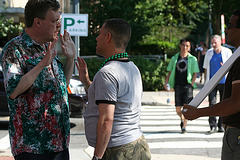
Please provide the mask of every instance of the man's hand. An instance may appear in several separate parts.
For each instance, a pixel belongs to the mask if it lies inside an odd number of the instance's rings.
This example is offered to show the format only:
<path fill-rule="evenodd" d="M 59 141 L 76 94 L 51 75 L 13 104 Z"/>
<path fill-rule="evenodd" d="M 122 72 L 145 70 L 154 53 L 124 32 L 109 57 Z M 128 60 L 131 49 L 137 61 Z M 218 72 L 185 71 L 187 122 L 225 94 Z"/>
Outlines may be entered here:
<path fill-rule="evenodd" d="M 40 64 L 41 65 L 43 66 L 41 67 L 45 67 L 49 65 L 49 63 L 50 65 L 53 59 L 57 54 L 57 51 L 55 49 L 56 44 L 59 38 L 57 37 L 53 42 L 49 42 L 49 43 L 46 54 L 45 55 Z"/>
<path fill-rule="evenodd" d="M 85 88 L 88 89 L 91 83 L 91 80 L 90 82 L 88 71 L 86 62 L 81 58 L 79 56 L 77 59 L 76 65 L 79 72 L 79 77 L 80 81 L 84 84 Z"/>
<path fill-rule="evenodd" d="M 182 113 L 186 119 L 191 120 L 193 120 L 199 118 L 199 117 L 197 113 L 197 108 L 186 104 L 185 103 L 182 111 Z"/>
<path fill-rule="evenodd" d="M 170 88 L 169 84 L 164 84 L 164 88 L 167 92 L 168 90 L 169 92 Z"/>
<path fill-rule="evenodd" d="M 64 35 L 60 34 L 60 37 L 62 45 L 62 50 L 65 57 L 68 58 L 72 59 L 75 58 L 76 52 L 75 44 L 74 43 L 71 38 L 69 33 L 65 30 L 67 29 L 64 30 Z"/>

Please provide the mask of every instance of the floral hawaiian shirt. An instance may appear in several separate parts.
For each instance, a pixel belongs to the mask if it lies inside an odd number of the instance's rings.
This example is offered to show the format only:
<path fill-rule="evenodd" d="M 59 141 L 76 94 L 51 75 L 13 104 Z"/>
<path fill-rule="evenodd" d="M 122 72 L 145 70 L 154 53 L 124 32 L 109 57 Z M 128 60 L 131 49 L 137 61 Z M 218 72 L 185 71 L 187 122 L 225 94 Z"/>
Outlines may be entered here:
<path fill-rule="evenodd" d="M 51 64 L 42 70 L 33 84 L 29 89 L 14 99 L 10 99 L 9 97 L 18 84 L 22 76 L 35 67 L 42 59 L 46 52 L 44 48 L 35 42 L 23 31 L 21 35 L 8 42 L 3 49 L 2 54 L 0 58 L 4 76 L 4 82 L 7 95 L 10 114 L 9 129 L 10 140 L 13 156 L 17 155 L 23 152 L 38 154 L 53 152 L 58 152 L 68 148 L 69 144 L 70 128 L 68 97 L 65 78 L 62 64 L 56 56 Z"/>

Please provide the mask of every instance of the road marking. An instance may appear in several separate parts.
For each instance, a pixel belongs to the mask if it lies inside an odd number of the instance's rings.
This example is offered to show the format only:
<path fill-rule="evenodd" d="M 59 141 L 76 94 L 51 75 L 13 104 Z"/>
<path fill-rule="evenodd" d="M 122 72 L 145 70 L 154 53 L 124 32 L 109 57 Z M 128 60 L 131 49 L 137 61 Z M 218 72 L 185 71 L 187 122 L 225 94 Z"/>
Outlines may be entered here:
<path fill-rule="evenodd" d="M 221 148 L 222 146 L 222 142 L 216 141 L 218 142 L 214 141 L 212 142 L 204 141 L 176 141 L 172 142 L 158 142 L 148 143 L 148 144 L 151 150 L 152 149 L 169 148 L 182 148 L 180 149 L 184 148 L 186 149 L 203 148 Z"/>
<path fill-rule="evenodd" d="M 189 150 L 194 149 L 215 149 L 220 150 L 222 146 L 222 141 L 223 133 L 207 134 L 207 132 L 210 129 L 208 121 L 208 117 L 202 117 L 198 119 L 193 121 L 189 121 L 186 128 L 187 132 L 186 134 L 181 134 L 180 119 L 177 115 L 175 110 L 171 107 L 159 106 L 144 106 L 142 110 L 140 118 L 141 118 L 140 123 L 142 133 L 143 132 L 146 139 L 151 150 L 167 149 L 185 149 Z"/>
<path fill-rule="evenodd" d="M 174 139 L 178 139 L 185 138 L 183 139 L 190 138 L 202 138 L 213 139 L 220 138 L 220 140 L 223 136 L 223 133 L 219 133 L 209 134 L 209 135 L 204 133 L 200 134 L 202 133 L 189 133 L 185 134 L 175 133 L 144 133 L 144 137 L 148 140 L 149 138 L 149 140 L 160 139 L 168 139 L 166 140 Z"/>
<path fill-rule="evenodd" d="M 0 145 L 1 143 L 0 148 L 1 149 L 6 149 L 10 148 L 10 146 L 9 135 L 6 135 L 6 136 L 1 139 L 0 140 Z"/>

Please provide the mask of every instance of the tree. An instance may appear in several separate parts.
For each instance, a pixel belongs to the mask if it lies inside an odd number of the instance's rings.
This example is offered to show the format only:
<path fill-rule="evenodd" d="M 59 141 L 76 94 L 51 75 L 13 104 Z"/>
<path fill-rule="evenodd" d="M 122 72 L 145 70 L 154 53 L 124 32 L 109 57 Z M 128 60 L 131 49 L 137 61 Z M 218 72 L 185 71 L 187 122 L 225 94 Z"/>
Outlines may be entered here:
<path fill-rule="evenodd" d="M 81 37 L 80 46 L 81 44 L 81 51 L 82 55 L 91 55 L 95 54 L 96 40 L 95 40 L 99 30 L 104 21 L 104 20 L 112 18 L 119 18 L 124 19 L 129 22 L 132 28 L 132 36 L 130 42 L 128 46 L 128 51 L 130 51 L 133 46 L 137 44 L 139 38 L 141 38 L 144 33 L 144 29 L 138 24 L 134 23 L 134 16 L 132 16 L 134 13 L 134 9 L 136 1 L 134 0 L 127 0 L 129 1 L 123 0 L 87 0 L 89 1 L 84 0 L 80 0 L 80 12 L 83 13 L 87 13 L 89 16 L 89 36 L 87 37 Z"/>
<path fill-rule="evenodd" d="M 193 37 L 198 42 L 198 35 L 206 32 L 201 29 L 206 30 L 208 26 L 200 28 L 199 24 L 206 20 L 208 10 L 208 6 L 206 0 L 191 1 L 189 0 L 156 0 L 152 1 L 148 0 L 142 0 L 138 1 L 132 0 L 87 0 L 89 1 L 80 0 L 80 12 L 89 14 L 89 37 L 81 37 L 81 51 L 82 55 L 91 55 L 95 54 L 96 38 L 98 32 L 105 19 L 114 18 L 121 18 L 127 20 L 132 27 L 132 36 L 129 44 L 127 50 L 131 55 L 146 54 L 155 54 L 174 53 L 178 49 L 179 39 L 186 37 Z"/>
<path fill-rule="evenodd" d="M 239 9 L 240 3 L 240 1 L 238 0 L 217 0 L 219 1 L 211 0 L 207 0 L 212 9 L 211 13 L 212 17 L 213 30 L 213 34 L 217 34 L 221 35 L 221 16 L 222 14 L 225 15 L 225 22 L 228 22 L 232 13 L 235 9 Z"/>
<path fill-rule="evenodd" d="M 148 45 L 153 46 L 153 44 L 158 52 L 157 54 L 162 54 L 170 52 L 176 52 L 178 49 L 179 39 L 186 37 L 190 37 L 197 38 L 194 35 L 199 33 L 198 25 L 202 23 L 206 19 L 207 15 L 208 7 L 206 2 L 202 0 L 196 2 L 187 0 L 159 0 L 151 1 L 147 0 L 145 1 L 140 1 L 136 6 L 136 16 L 137 16 L 136 20 L 141 22 L 145 21 L 150 29 L 150 34 L 144 35 L 143 41 L 139 44 L 143 45 L 148 46 Z M 203 29 L 206 30 L 208 25 Z"/>

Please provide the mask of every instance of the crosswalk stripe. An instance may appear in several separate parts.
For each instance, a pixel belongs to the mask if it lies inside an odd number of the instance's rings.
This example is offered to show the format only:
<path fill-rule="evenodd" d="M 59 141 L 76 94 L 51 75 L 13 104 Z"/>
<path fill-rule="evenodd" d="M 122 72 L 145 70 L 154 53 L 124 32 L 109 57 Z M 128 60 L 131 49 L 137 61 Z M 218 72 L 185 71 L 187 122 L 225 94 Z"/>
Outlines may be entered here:
<path fill-rule="evenodd" d="M 178 139 L 185 138 L 183 139 L 189 138 L 193 138 L 197 139 L 202 138 L 207 138 L 211 139 L 222 138 L 223 134 L 224 133 L 217 133 L 208 135 L 208 134 L 195 133 L 187 134 L 171 133 L 144 133 L 145 138 L 148 139 L 152 139 L 150 140 L 157 139 L 168 139 L 166 140 L 174 139 Z"/>
<path fill-rule="evenodd" d="M 6 135 L 6 136 L 0 139 L 0 145 L 1 143 L 0 147 L 0 151 L 2 149 L 6 149 L 10 148 L 9 135 Z"/>
<path fill-rule="evenodd" d="M 210 129 L 208 121 L 208 117 L 202 117 L 196 120 L 192 121 L 188 121 L 187 128 L 187 134 L 181 134 L 180 123 L 180 119 L 177 115 L 174 106 L 143 106 L 140 118 L 141 118 L 140 124 L 142 132 L 143 132 L 145 137 L 148 142 L 150 149 L 161 149 L 166 148 L 164 149 L 173 148 L 171 149 L 177 148 L 181 149 L 185 148 L 192 149 L 211 148 L 215 148 L 220 149 L 222 146 L 222 141 L 223 133 L 217 133 L 209 135 L 205 133 Z"/>
<path fill-rule="evenodd" d="M 180 125 L 179 127 L 173 126 L 153 126 L 155 127 L 151 126 L 141 126 L 141 130 L 144 132 L 154 132 L 169 131 L 176 131 L 180 132 Z M 189 133 L 192 132 L 196 131 L 203 132 L 207 132 L 209 129 L 210 128 L 206 126 L 206 127 L 197 126 L 191 127 L 192 126 L 187 126 L 186 128 Z"/>
<path fill-rule="evenodd" d="M 196 148 L 221 148 L 222 144 L 222 142 L 217 142 L 219 141 L 215 142 L 201 141 L 183 141 L 179 142 L 162 142 L 148 143 L 148 144 L 151 149 L 170 148 L 186 148 L 184 149 L 189 148 L 193 149 Z"/>

